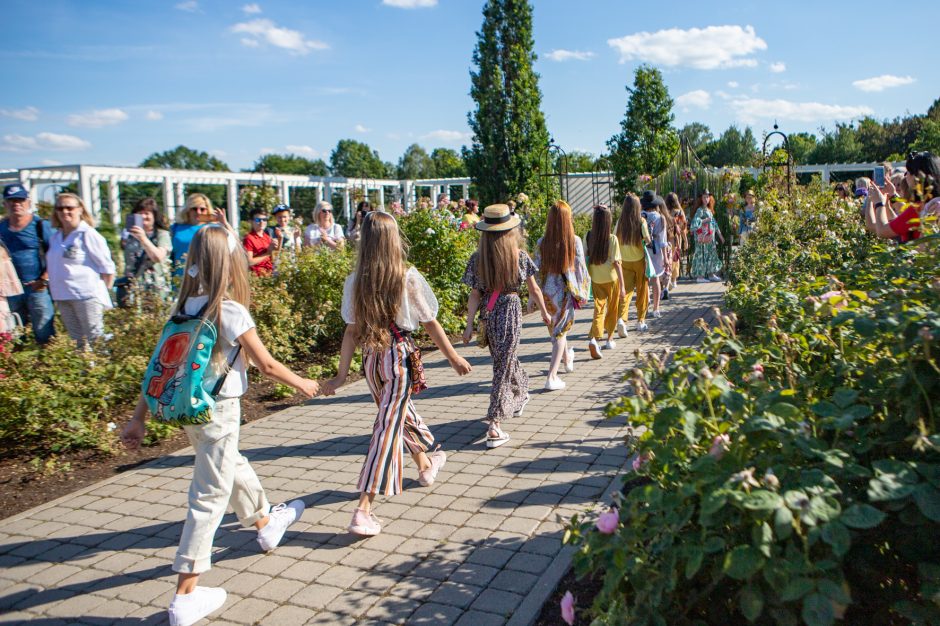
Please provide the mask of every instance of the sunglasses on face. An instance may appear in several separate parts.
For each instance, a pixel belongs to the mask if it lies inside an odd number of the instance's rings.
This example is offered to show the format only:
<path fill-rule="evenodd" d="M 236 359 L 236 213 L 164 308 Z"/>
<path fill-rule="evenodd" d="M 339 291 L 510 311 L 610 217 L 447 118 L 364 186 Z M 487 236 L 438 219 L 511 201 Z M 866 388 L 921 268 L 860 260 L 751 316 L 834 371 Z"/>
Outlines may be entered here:
<path fill-rule="evenodd" d="M 75 205 L 57 205 L 54 210 L 61 211 L 65 211 L 78 210 L 82 207 Z"/>
<path fill-rule="evenodd" d="M 265 217 L 257 217 L 253 219 L 255 223 L 260 223 L 267 222 L 269 218 Z"/>

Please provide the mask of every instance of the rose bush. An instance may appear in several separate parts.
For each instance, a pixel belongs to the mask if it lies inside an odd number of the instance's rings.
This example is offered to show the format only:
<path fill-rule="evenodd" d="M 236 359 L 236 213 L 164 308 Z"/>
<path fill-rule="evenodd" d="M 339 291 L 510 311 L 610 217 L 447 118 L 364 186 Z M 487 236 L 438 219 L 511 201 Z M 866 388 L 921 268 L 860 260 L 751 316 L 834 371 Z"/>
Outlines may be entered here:
<path fill-rule="evenodd" d="M 633 393 L 608 407 L 610 415 L 627 413 L 636 427 L 636 473 L 628 476 L 633 487 L 617 497 L 619 524 L 611 535 L 598 530 L 596 522 L 575 517 L 566 530 L 566 541 L 578 547 L 574 563 L 578 574 L 594 574 L 604 581 L 591 609 L 598 624 L 675 624 L 748 622 L 822 625 L 843 618 L 851 624 L 940 623 L 940 549 L 934 539 L 940 527 L 940 434 L 936 425 L 940 383 L 940 260 L 937 238 L 906 247 L 878 241 L 863 233 L 858 216 L 833 208 L 829 195 L 800 190 L 792 202 L 773 197 L 731 267 L 730 313 L 716 312 L 701 346 L 680 351 L 672 360 L 659 354 L 628 374 Z"/>

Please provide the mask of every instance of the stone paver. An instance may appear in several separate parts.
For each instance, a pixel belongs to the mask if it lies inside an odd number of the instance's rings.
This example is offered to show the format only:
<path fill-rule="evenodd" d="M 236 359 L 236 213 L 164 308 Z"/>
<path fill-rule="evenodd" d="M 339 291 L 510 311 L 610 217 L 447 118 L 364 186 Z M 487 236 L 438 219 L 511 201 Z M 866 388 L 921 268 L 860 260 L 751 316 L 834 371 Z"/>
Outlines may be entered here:
<path fill-rule="evenodd" d="M 230 600 L 209 622 L 216 624 L 530 624 L 570 563 L 570 552 L 560 544 L 564 519 L 596 507 L 618 483 L 629 455 L 623 440 L 629 429 L 624 419 L 605 420 L 603 408 L 626 390 L 621 376 L 635 363 L 634 349 L 654 353 L 696 344 L 702 334 L 692 324 L 722 302 L 722 285 L 683 283 L 645 334 L 632 331 L 599 361 L 590 361 L 585 344 L 591 311 L 581 311 L 570 337 L 576 350 L 576 371 L 562 375 L 568 386 L 563 392 L 542 393 L 550 345 L 536 316 L 526 317 L 520 356 L 531 380 L 532 399 L 523 416 L 505 424 L 513 439 L 501 448 L 486 451 L 484 422 L 491 373 L 489 357 L 477 347 L 458 347 L 476 369 L 466 378 L 457 377 L 437 352 L 426 355 L 425 364 L 430 387 L 415 403 L 449 457 L 435 485 L 422 489 L 406 454 L 405 493 L 393 498 L 377 497 L 376 514 L 385 521 L 382 535 L 359 541 L 344 531 L 358 496 L 355 486 L 376 411 L 364 380 L 348 385 L 335 398 L 315 400 L 277 413 L 243 427 L 240 444 L 275 503 L 300 496 L 309 507 L 273 555 L 260 554 L 253 531 L 242 529 L 229 514 L 216 536 L 213 567 L 200 582 L 227 588 Z M 0 623 L 165 623 L 165 609 L 173 593 L 175 575 L 169 570 L 181 529 L 192 462 L 190 448 L 6 520 L 0 532 Z"/>

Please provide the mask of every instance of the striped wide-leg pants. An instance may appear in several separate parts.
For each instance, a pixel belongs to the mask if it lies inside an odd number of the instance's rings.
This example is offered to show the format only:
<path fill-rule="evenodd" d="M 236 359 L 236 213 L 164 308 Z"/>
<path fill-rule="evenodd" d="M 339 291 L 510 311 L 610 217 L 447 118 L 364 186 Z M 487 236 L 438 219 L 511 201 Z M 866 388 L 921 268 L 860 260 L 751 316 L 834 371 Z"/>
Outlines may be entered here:
<path fill-rule="evenodd" d="M 367 350 L 365 355 L 364 372 L 371 392 L 378 407 L 378 411 L 368 452 L 360 476 L 357 488 L 361 493 L 394 495 L 402 492 L 403 449 L 406 445 L 411 454 L 428 451 L 434 443 L 434 437 L 413 405 L 412 399 L 409 354 L 414 349 L 410 340 L 395 343 L 389 348 L 379 352 Z"/>

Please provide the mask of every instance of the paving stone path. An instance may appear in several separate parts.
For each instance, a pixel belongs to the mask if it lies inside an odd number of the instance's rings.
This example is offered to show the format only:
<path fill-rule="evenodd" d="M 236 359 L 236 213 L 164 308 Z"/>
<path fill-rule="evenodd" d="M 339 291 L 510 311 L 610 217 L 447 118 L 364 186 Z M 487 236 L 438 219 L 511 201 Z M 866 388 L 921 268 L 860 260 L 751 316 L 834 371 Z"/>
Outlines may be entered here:
<path fill-rule="evenodd" d="M 534 390 L 524 416 L 505 424 L 513 440 L 499 449 L 486 450 L 482 440 L 491 371 L 487 354 L 478 348 L 458 347 L 475 368 L 470 376 L 459 379 L 437 352 L 426 357 L 429 388 L 415 403 L 449 457 L 435 485 L 422 489 L 408 455 L 404 493 L 394 498 L 377 497 L 376 513 L 384 522 L 383 534 L 362 541 L 345 532 L 357 498 L 355 487 L 376 411 L 364 379 L 344 388 L 332 399 L 319 399 L 274 414 L 242 428 L 240 445 L 259 475 L 272 503 L 301 496 L 308 508 L 273 554 L 260 553 L 254 531 L 244 529 L 228 514 L 216 536 L 213 568 L 200 579 L 201 584 L 223 586 L 229 594 L 226 604 L 208 620 L 214 624 L 470 624 L 474 626 L 530 624 L 569 565 L 571 551 L 562 547 L 562 519 L 598 506 L 619 483 L 628 455 L 624 442 L 626 421 L 604 419 L 603 407 L 625 390 L 620 376 L 635 362 L 634 349 L 653 351 L 696 344 L 701 334 L 692 324 L 697 317 L 711 317 L 710 308 L 722 302 L 721 284 L 682 284 L 647 333 L 632 332 L 601 360 L 591 361 L 585 348 L 591 311 L 581 311 L 571 336 L 576 348 L 576 371 L 563 376 L 569 386 L 563 392 L 542 393 L 550 344 L 536 315 L 526 318 L 520 354 Z M 170 570 L 184 516 L 193 452 L 187 449 L 5 520 L 0 531 L 0 623 L 77 624 L 163 624 L 176 577 Z"/>

